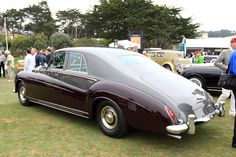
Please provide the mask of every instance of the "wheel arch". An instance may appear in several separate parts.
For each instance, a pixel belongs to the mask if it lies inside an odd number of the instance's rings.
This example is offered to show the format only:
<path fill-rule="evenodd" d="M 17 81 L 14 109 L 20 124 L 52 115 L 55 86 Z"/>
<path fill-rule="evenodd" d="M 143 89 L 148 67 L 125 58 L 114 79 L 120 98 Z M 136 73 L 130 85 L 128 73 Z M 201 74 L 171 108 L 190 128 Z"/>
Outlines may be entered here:
<path fill-rule="evenodd" d="M 90 113 L 90 118 L 95 118 L 96 116 L 96 110 L 100 102 L 105 101 L 106 100 L 111 102 L 116 106 L 119 108 L 120 108 L 118 104 L 113 100 L 111 98 L 105 97 L 100 96 L 100 97 L 95 98 L 91 106 Z"/>
<path fill-rule="evenodd" d="M 16 81 L 15 86 L 15 92 L 18 92 L 18 90 L 20 83 L 24 83 L 24 81 L 20 79 Z"/>
<path fill-rule="evenodd" d="M 171 67 L 171 71 L 176 71 L 176 69 L 173 63 L 169 62 L 165 62 L 161 65 L 164 67 L 167 65 Z"/>

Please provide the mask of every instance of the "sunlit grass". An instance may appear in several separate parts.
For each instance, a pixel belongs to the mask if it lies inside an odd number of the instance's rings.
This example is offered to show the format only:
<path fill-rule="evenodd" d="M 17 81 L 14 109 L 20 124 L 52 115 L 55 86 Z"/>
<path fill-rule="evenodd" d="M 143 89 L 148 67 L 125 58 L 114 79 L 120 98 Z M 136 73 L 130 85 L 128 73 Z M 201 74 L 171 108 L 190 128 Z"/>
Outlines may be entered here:
<path fill-rule="evenodd" d="M 236 156 L 236 150 L 231 148 L 231 139 L 233 132 L 233 118 L 228 116 L 228 114 L 222 118 L 216 118 L 209 123 L 197 127 L 196 134 L 192 136 L 190 135 L 185 135 L 182 140 L 173 139 L 165 135 L 151 133 L 134 130 L 130 130 L 128 135 L 120 139 L 110 138 L 102 134 L 100 130 L 98 129 L 94 120 L 88 120 L 65 113 L 41 106 L 37 105 L 30 107 L 24 107 L 20 105 L 17 98 L 17 94 L 11 93 L 14 86 L 13 82 L 8 82 L 7 79 L 0 79 L 0 157 L 28 157 L 37 156 L 42 157 L 53 156 L 57 157 L 98 156 L 111 157 L 122 156 L 173 157 L 232 157 Z M 229 107 L 227 103 L 226 108 L 227 114 Z"/>

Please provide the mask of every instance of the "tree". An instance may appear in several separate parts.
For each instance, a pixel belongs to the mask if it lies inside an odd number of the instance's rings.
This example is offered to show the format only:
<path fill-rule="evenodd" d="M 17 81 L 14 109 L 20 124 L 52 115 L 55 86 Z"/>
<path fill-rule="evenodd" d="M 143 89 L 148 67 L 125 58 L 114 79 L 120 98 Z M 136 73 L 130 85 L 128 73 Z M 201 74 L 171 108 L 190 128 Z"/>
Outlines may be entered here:
<path fill-rule="evenodd" d="M 148 16 L 153 18 L 148 20 L 150 21 L 148 26 L 144 27 L 145 37 L 150 41 L 154 41 L 156 47 L 167 48 L 171 45 L 174 44 L 180 43 L 182 39 L 182 35 L 183 35 L 187 38 L 193 38 L 197 36 L 197 29 L 199 26 L 199 24 L 192 24 L 192 19 L 190 18 L 185 18 L 181 17 L 180 13 L 181 9 L 179 8 L 169 8 L 166 6 L 160 6 L 156 5 L 155 7 L 154 5 L 152 11 L 151 9 Z"/>
<path fill-rule="evenodd" d="M 31 38 L 31 39 L 33 42 L 34 43 L 33 46 L 34 47 L 39 50 L 42 49 L 46 49 L 48 45 L 48 40 L 47 36 L 44 35 L 44 33 L 37 33 L 39 34 L 34 34 Z"/>
<path fill-rule="evenodd" d="M 24 12 L 24 17 L 30 21 L 27 25 L 27 28 L 32 30 L 32 31 L 36 33 L 40 33 L 42 32 L 48 37 L 55 32 L 57 28 L 56 29 L 55 20 L 52 18 L 51 13 L 51 12 L 48 6 L 47 1 L 42 1 L 37 4 L 39 5 L 33 5 L 23 9 L 20 11 Z"/>
<path fill-rule="evenodd" d="M 15 9 L 12 9 L 8 10 L 2 15 L 7 18 L 7 27 L 8 31 L 9 31 L 13 34 L 13 38 L 15 33 L 19 33 L 22 28 L 22 24 L 24 21 L 23 17 L 23 13 L 22 12 Z"/>
<path fill-rule="evenodd" d="M 181 9 L 172 7 L 153 5 L 152 1 L 150 0 L 100 0 L 100 5 L 96 5 L 91 13 L 88 13 L 84 22 L 84 26 L 91 31 L 94 30 L 98 35 L 110 39 L 128 39 L 128 32 L 143 32 L 145 42 L 150 44 L 150 41 L 155 41 L 156 46 L 164 48 L 169 46 L 171 44 L 175 44 L 181 41 L 182 38 L 181 35 L 185 35 L 187 37 L 192 37 L 196 36 L 196 29 L 200 26 L 197 24 L 192 24 L 191 18 L 185 18 L 181 17 L 180 13 Z"/>
<path fill-rule="evenodd" d="M 57 20 L 60 24 L 59 25 L 64 32 L 68 34 L 70 34 L 71 37 L 76 38 L 78 37 L 78 29 L 81 29 L 81 18 L 82 16 L 79 10 L 77 9 L 70 9 L 68 10 L 59 11 L 56 13 L 57 19 Z"/>
<path fill-rule="evenodd" d="M 11 50 L 14 52 L 18 52 L 22 54 L 20 55 L 24 55 L 25 54 L 21 52 L 25 52 L 27 48 L 28 48 L 32 47 L 33 43 L 33 42 L 30 36 L 18 35 L 20 36 L 15 37 L 12 42 L 12 46 Z"/>
<path fill-rule="evenodd" d="M 63 47 L 68 47 L 72 46 L 72 41 L 71 37 L 67 34 L 63 33 L 54 33 L 50 38 L 50 40 L 51 46 L 55 48 L 56 49 L 65 48 Z"/>
<path fill-rule="evenodd" d="M 211 37 L 224 37 L 236 35 L 236 32 L 235 31 L 225 30 L 222 30 L 218 31 L 209 31 L 205 32 L 207 31 L 202 31 L 202 33 L 208 33 L 208 36 Z"/>
<path fill-rule="evenodd" d="M 90 46 L 95 47 L 101 47 L 108 46 L 109 42 L 105 39 L 98 40 L 85 38 L 81 38 L 81 39 L 76 40 L 73 42 L 73 46 L 78 47 Z"/>

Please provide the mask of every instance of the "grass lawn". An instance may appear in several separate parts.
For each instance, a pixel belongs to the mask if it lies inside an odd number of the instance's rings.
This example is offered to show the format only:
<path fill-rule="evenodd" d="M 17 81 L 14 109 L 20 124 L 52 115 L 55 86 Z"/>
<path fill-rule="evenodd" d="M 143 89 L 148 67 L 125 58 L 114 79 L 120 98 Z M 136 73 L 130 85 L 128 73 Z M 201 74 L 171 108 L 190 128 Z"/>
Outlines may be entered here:
<path fill-rule="evenodd" d="M 209 123 L 197 127 L 195 135 L 185 135 L 181 141 L 164 135 L 156 134 L 134 130 L 131 130 L 128 135 L 120 139 L 116 139 L 105 136 L 97 127 L 94 120 L 88 120 L 38 105 L 30 107 L 22 107 L 18 101 L 17 95 L 11 92 L 14 86 L 14 83 L 1 78 L 0 81 L 0 157 L 54 157 L 98 156 L 109 157 L 123 156 L 162 157 L 236 157 L 236 149 L 231 149 L 231 140 L 233 132 L 233 118 L 228 116 L 228 102 L 226 106 L 226 116 L 222 118 L 217 117 Z"/>

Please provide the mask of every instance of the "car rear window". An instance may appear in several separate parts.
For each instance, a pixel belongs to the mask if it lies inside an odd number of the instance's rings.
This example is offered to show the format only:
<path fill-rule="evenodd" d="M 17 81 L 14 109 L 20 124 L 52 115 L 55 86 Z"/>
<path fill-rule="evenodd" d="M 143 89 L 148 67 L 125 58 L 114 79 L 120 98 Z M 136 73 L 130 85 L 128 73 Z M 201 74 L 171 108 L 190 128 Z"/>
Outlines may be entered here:
<path fill-rule="evenodd" d="M 144 56 L 134 55 L 127 55 L 123 56 L 120 56 L 117 61 L 118 61 L 118 63 L 127 68 L 133 71 L 140 73 L 144 73 L 158 71 L 162 70 L 162 67 L 158 64 L 152 60 Z"/>

